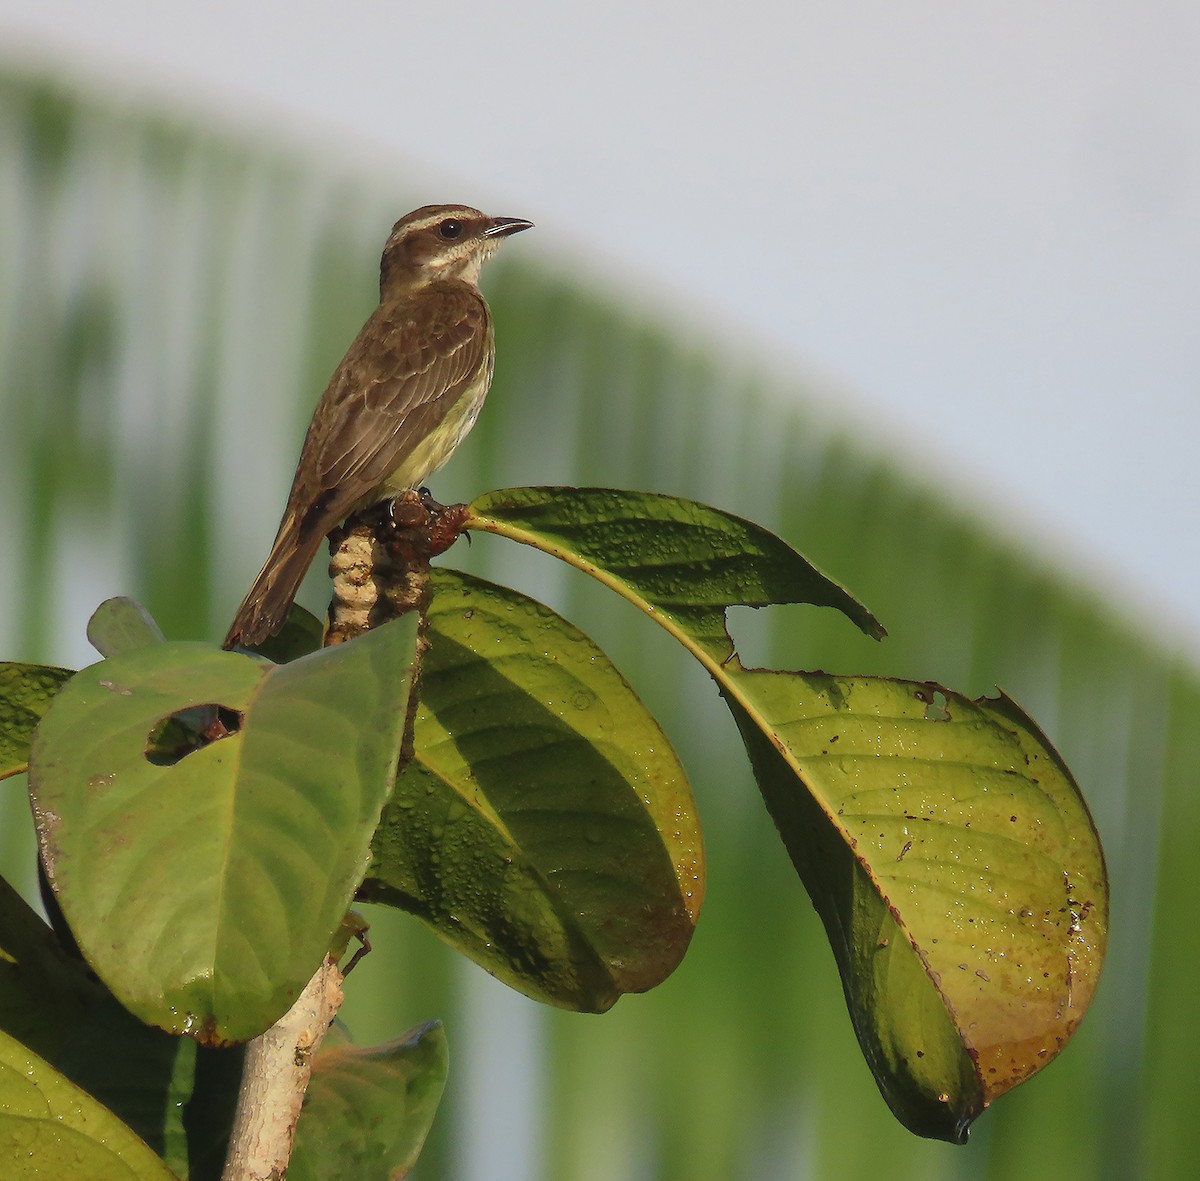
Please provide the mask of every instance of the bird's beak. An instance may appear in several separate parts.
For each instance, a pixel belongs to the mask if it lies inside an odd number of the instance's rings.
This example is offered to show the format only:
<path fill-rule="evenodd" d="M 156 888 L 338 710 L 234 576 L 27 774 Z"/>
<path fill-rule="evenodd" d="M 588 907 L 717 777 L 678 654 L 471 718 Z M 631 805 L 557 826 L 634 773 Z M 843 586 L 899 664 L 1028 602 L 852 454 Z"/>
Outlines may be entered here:
<path fill-rule="evenodd" d="M 533 223 L 525 219 L 504 217 L 493 217 L 488 226 L 483 232 L 483 236 L 489 238 L 505 237 L 532 227 Z"/>

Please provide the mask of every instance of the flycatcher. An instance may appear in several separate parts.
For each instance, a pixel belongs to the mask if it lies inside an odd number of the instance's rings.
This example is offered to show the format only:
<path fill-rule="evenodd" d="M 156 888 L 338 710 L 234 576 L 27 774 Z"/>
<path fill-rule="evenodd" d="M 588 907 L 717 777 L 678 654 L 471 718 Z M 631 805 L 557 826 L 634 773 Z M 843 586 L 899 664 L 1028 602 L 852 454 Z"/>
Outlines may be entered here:
<path fill-rule="evenodd" d="M 281 628 L 298 588 L 325 535 L 354 512 L 419 486 L 445 463 L 473 426 L 489 388 L 494 367 L 494 340 L 490 312 L 478 288 L 481 267 L 504 237 L 531 227 L 529 220 L 490 216 L 464 205 L 425 206 L 398 220 L 386 242 L 381 259 L 380 300 L 330 379 L 308 428 L 283 518 L 268 558 L 238 610 L 224 645 L 255 645 Z"/>

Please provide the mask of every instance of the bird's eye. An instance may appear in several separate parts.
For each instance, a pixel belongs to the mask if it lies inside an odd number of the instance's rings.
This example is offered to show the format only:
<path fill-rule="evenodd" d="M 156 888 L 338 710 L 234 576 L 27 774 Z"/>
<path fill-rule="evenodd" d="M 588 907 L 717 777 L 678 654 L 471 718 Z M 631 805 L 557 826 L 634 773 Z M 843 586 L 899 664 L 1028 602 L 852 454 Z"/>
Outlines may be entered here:
<path fill-rule="evenodd" d="M 452 218 L 447 218 L 440 223 L 439 228 L 439 232 L 441 237 L 446 240 L 455 240 L 461 235 L 463 228 L 463 224 L 460 220 Z"/>

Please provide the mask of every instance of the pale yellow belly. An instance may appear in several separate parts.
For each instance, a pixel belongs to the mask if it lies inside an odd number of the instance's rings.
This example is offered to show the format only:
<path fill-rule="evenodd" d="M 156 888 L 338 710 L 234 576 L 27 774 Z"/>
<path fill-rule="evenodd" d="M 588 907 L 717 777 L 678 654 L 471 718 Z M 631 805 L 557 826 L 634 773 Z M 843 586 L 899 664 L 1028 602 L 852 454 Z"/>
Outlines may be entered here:
<path fill-rule="evenodd" d="M 376 502 L 421 485 L 446 463 L 473 426 L 484 401 L 490 381 L 490 373 L 485 373 L 475 389 L 466 390 L 434 430 L 411 451 L 392 475 L 379 486 L 372 495 L 372 500 Z"/>

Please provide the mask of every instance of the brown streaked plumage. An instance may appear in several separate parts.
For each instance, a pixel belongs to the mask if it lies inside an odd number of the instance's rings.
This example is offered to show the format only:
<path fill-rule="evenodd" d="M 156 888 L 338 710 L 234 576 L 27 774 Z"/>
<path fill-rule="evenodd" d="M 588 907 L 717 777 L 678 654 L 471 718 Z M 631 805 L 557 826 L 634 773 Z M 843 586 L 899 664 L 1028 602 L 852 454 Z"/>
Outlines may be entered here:
<path fill-rule="evenodd" d="M 396 222 L 381 258 L 380 301 L 335 371 L 314 412 L 303 446 L 284 514 L 268 559 L 238 610 L 224 646 L 257 644 L 281 627 L 301 581 L 327 533 L 353 512 L 419 485 L 444 464 L 473 425 L 491 381 L 495 351 L 489 310 L 477 286 L 481 267 L 503 237 L 530 227 L 530 221 L 491 217 L 465 205 L 424 206 Z"/>

